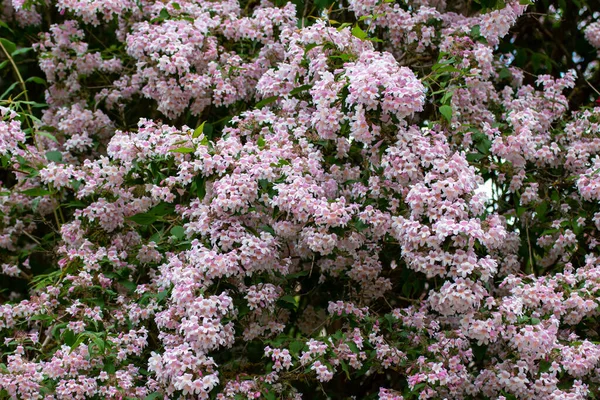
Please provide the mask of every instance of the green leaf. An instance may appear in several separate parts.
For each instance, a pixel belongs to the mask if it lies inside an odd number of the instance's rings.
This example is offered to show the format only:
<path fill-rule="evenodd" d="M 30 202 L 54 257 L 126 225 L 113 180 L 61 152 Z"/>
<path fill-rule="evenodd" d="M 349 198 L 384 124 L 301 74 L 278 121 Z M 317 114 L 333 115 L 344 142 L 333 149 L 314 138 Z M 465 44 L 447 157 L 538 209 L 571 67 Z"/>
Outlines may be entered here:
<path fill-rule="evenodd" d="M 277 162 L 279 163 L 271 163 L 270 165 L 273 167 L 280 168 L 287 165 L 291 165 L 291 164 L 288 160 L 282 159 L 281 159 Z"/>
<path fill-rule="evenodd" d="M 412 289 L 413 287 L 412 282 L 407 280 L 403 285 L 401 289 L 402 293 L 405 297 L 410 298 L 411 295 L 413 290 Z"/>
<path fill-rule="evenodd" d="M 120 280 L 119 283 L 124 287 L 131 293 L 133 293 L 137 288 L 137 284 L 128 280 Z"/>
<path fill-rule="evenodd" d="M 550 361 L 542 360 L 540 360 L 539 368 L 539 372 L 542 373 L 548 372 L 549 371 L 552 364 Z"/>
<path fill-rule="evenodd" d="M 205 122 L 204 122 L 198 126 L 194 131 L 193 135 L 192 136 L 193 138 L 197 138 L 202 134 L 204 130 Z"/>
<path fill-rule="evenodd" d="M 18 55 L 26 53 L 32 50 L 32 47 L 25 47 L 23 48 L 17 49 L 10 54 L 13 56 L 13 57 Z"/>
<path fill-rule="evenodd" d="M 48 104 L 44 103 L 40 103 L 32 101 L 18 101 L 18 103 L 22 104 L 31 105 L 32 107 L 39 108 L 43 108 L 48 106 Z M 36 118 L 32 116 L 31 116 L 29 117 Z"/>
<path fill-rule="evenodd" d="M 355 219 L 357 220 L 351 222 L 351 224 L 358 232 L 362 232 L 363 231 L 369 227 L 370 226 L 359 219 Z"/>
<path fill-rule="evenodd" d="M 488 156 L 484 155 L 486 154 L 474 153 L 470 153 L 466 155 L 466 157 L 467 161 L 472 162 L 476 162 Z"/>
<path fill-rule="evenodd" d="M 47 314 L 39 314 L 28 318 L 30 321 L 35 320 L 47 321 L 48 320 L 53 320 L 55 317 L 51 315 Z"/>
<path fill-rule="evenodd" d="M 238 307 L 238 319 L 240 319 L 246 315 L 250 312 L 250 310 L 247 304 L 248 303 L 243 303 L 239 306 Z"/>
<path fill-rule="evenodd" d="M 111 374 L 115 373 L 116 369 L 114 363 L 111 361 L 105 361 L 104 364 L 104 369 L 107 373 Z"/>
<path fill-rule="evenodd" d="M 492 143 L 487 137 L 486 138 L 478 142 L 475 147 L 479 150 L 480 153 L 487 155 L 489 155 Z"/>
<path fill-rule="evenodd" d="M 305 347 L 305 343 L 301 341 L 295 341 L 291 343 L 290 342 L 289 348 L 290 352 L 294 355 L 295 355 L 299 354 L 301 350 Z"/>
<path fill-rule="evenodd" d="M 104 353 L 105 347 L 105 342 L 101 338 L 97 336 L 93 336 L 92 338 L 92 342 L 97 346 L 99 351 L 101 354 Z"/>
<path fill-rule="evenodd" d="M 8 62 L 10 61 L 6 60 L 0 63 L 0 70 L 7 66 L 10 63 Z"/>
<path fill-rule="evenodd" d="M 358 354 L 360 353 L 360 350 L 355 342 L 351 341 L 347 343 L 347 344 L 353 353 Z"/>
<path fill-rule="evenodd" d="M 214 129 L 212 124 L 208 123 L 202 123 L 204 124 L 204 128 L 203 132 L 206 138 L 211 139 L 212 139 L 212 137 Z"/>
<path fill-rule="evenodd" d="M 546 220 L 546 215 L 548 208 L 548 203 L 546 202 L 541 202 L 535 209 L 537 219 L 543 222 Z"/>
<path fill-rule="evenodd" d="M 21 193 L 26 195 L 35 197 L 48 195 L 53 193 L 48 190 L 41 188 L 32 188 L 22 191 L 21 192 Z"/>
<path fill-rule="evenodd" d="M 3 99 L 20 83 L 17 81 L 10 86 L 9 87 L 0 97 L 0 99 Z"/>
<path fill-rule="evenodd" d="M 297 303 L 297 302 L 294 296 L 290 295 L 286 295 L 282 297 L 281 296 L 280 300 L 296 305 Z"/>
<path fill-rule="evenodd" d="M 172 3 L 173 8 L 176 10 L 180 10 L 181 8 L 182 7 L 178 4 L 180 3 Z"/>
<path fill-rule="evenodd" d="M 347 379 L 351 379 L 350 376 L 348 364 L 345 361 L 341 360 L 340 359 L 340 363 L 343 371 L 345 372 Z"/>
<path fill-rule="evenodd" d="M 13 33 L 13 31 L 6 22 L 2 21 L 0 21 L 0 27 L 4 28 L 8 30 L 12 33 Z M 1 399 L 1 395 L 0 397 Z"/>
<path fill-rule="evenodd" d="M 276 236 L 276 232 L 275 231 L 271 226 L 266 225 L 262 225 L 258 227 L 260 228 L 259 229 L 265 232 L 267 232 L 274 236 Z"/>
<path fill-rule="evenodd" d="M 514 395 L 505 391 L 506 390 L 501 390 L 500 394 L 506 398 L 506 400 L 517 400 L 517 397 Z"/>
<path fill-rule="evenodd" d="M 261 237 L 260 236 L 257 230 L 252 227 L 248 226 L 244 226 L 244 229 L 248 232 L 252 234 L 257 237 Z"/>
<path fill-rule="evenodd" d="M 266 388 L 264 393 L 263 391 L 264 397 L 267 400 L 274 400 L 276 399 L 274 390 L 266 391 L 267 390 Z"/>
<path fill-rule="evenodd" d="M 415 385 L 412 391 L 412 393 L 417 393 L 426 386 L 426 385 L 427 384 L 422 382 Z"/>
<path fill-rule="evenodd" d="M 289 309 L 290 308 L 295 309 L 298 305 L 298 303 L 295 297 L 291 295 L 285 295 L 279 299 L 280 305 L 284 307 Z M 292 307 L 288 306 L 291 305 Z"/>
<path fill-rule="evenodd" d="M 304 91 L 311 89 L 314 86 L 310 84 L 306 84 L 308 85 L 303 85 L 290 91 L 289 95 L 295 95 Z"/>
<path fill-rule="evenodd" d="M 24 82 L 31 82 L 46 86 L 47 84 L 47 83 L 44 79 L 39 77 L 34 76 L 29 78 Z"/>
<path fill-rule="evenodd" d="M 70 201 L 72 202 L 64 203 L 63 202 L 64 207 L 69 208 L 75 208 L 77 207 L 82 208 L 87 206 L 89 204 L 79 201 Z"/>
<path fill-rule="evenodd" d="M 309 52 L 311 50 L 319 46 L 317 43 L 310 43 L 305 46 L 304 49 L 305 54 Z"/>
<path fill-rule="evenodd" d="M 47 132 L 43 131 L 39 131 L 35 134 L 38 135 L 46 137 L 52 140 L 57 143 L 59 142 L 57 138 L 53 135 Z"/>
<path fill-rule="evenodd" d="M 384 317 L 388 323 L 389 329 L 392 329 L 394 325 L 397 321 L 397 319 L 391 314 L 385 314 Z"/>
<path fill-rule="evenodd" d="M 276 96 L 272 96 L 264 99 L 257 103 L 255 107 L 256 109 L 260 109 L 267 105 L 276 101 L 280 97 Z"/>
<path fill-rule="evenodd" d="M 472 347 L 473 354 L 476 360 L 479 361 L 483 361 L 487 355 L 488 347 L 487 345 L 481 345 L 474 344 Z"/>
<path fill-rule="evenodd" d="M 185 229 L 181 226 L 173 226 L 175 227 L 171 228 L 170 233 L 174 236 L 179 239 L 183 239 L 185 236 Z"/>
<path fill-rule="evenodd" d="M 160 11 L 159 16 L 159 17 L 165 19 L 169 19 L 170 17 L 170 15 L 167 9 L 165 8 L 164 8 Z"/>
<path fill-rule="evenodd" d="M 452 90 L 446 90 L 441 100 L 441 103 L 446 104 L 450 101 L 453 95 L 454 94 Z"/>
<path fill-rule="evenodd" d="M 154 215 L 153 215 L 146 213 L 142 213 L 131 216 L 128 219 L 138 224 L 143 225 L 150 225 L 155 222 L 156 222 L 158 218 Z"/>
<path fill-rule="evenodd" d="M 301 271 L 296 273 L 286 275 L 285 278 L 289 280 L 294 279 L 296 279 L 300 277 L 309 275 L 310 271 L 306 270 Z"/>
<path fill-rule="evenodd" d="M 192 153 L 196 150 L 194 148 L 186 147 L 180 147 L 178 148 L 169 150 L 169 152 L 182 153 Z"/>
<path fill-rule="evenodd" d="M 351 31 L 352 35 L 362 40 L 364 40 L 368 38 L 368 34 L 364 31 L 362 30 L 358 24 L 355 24 Z"/>
<path fill-rule="evenodd" d="M 440 113 L 445 117 L 448 122 L 451 122 L 452 118 L 452 107 L 448 105 L 442 105 L 439 109 Z"/>
<path fill-rule="evenodd" d="M 158 302 L 162 302 L 164 299 L 168 297 L 169 293 L 170 292 L 166 290 L 158 293 L 156 297 Z"/>
<path fill-rule="evenodd" d="M 63 161 L 62 154 L 60 151 L 47 151 L 45 155 L 48 160 L 53 162 L 60 163 Z"/>
<path fill-rule="evenodd" d="M 148 395 L 143 399 L 146 400 L 153 400 L 163 397 L 161 396 L 165 396 L 161 393 L 159 392 L 155 392 Z"/>
<path fill-rule="evenodd" d="M 265 179 L 259 179 L 258 183 L 262 190 L 267 191 L 269 190 L 269 181 Z"/>
<path fill-rule="evenodd" d="M 333 4 L 336 2 L 333 0 L 315 0 L 314 4 L 320 9 L 324 9 L 328 8 Z"/>
<path fill-rule="evenodd" d="M 147 212 L 151 214 L 160 217 L 173 213 L 176 207 L 172 204 L 164 202 L 162 202 L 157 205 Z"/>
<path fill-rule="evenodd" d="M 499 73 L 499 75 L 498 75 L 500 79 L 507 79 L 511 77 L 512 75 L 509 69 L 507 68 L 502 68 Z"/>
<path fill-rule="evenodd" d="M 258 136 L 260 137 L 257 140 L 257 145 L 259 148 L 260 149 L 264 149 L 266 143 L 264 138 L 262 136 Z"/>
<path fill-rule="evenodd" d="M 64 342 L 67 346 L 71 346 L 75 343 L 76 339 L 75 334 L 70 330 L 68 329 L 63 332 L 63 337 L 62 337 Z"/>
<path fill-rule="evenodd" d="M 195 179 L 196 190 L 196 194 L 199 199 L 203 200 L 206 194 L 206 184 L 204 176 L 198 175 Z"/>
<path fill-rule="evenodd" d="M 154 233 L 148 240 L 148 242 L 153 242 L 157 244 L 161 242 L 163 238 L 164 234 L 164 230 L 162 229 Z"/>
<path fill-rule="evenodd" d="M 0 42 L 4 48 L 8 53 L 8 54 L 12 54 L 16 51 L 17 47 L 16 44 L 5 38 L 0 38 Z"/>

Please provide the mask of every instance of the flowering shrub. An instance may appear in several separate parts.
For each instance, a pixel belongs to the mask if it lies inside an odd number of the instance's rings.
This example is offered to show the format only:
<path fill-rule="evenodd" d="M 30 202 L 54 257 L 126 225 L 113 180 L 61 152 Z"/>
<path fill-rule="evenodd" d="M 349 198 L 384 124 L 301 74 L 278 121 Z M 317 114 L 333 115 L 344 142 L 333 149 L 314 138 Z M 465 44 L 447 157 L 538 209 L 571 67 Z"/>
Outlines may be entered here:
<path fill-rule="evenodd" d="M 562 19 L 573 5 L 484 0 L 466 4 L 434 0 L 364 0 L 299 2 L 178 0 L 158 1 L 0 0 L 0 332 L 0 398 L 5 399 L 346 399 L 589 399 L 600 394 L 600 207 L 600 112 L 589 92 L 599 80 L 600 20 L 593 6 L 579 0 L 575 28 L 581 44 L 554 61 L 544 47 L 524 59 L 519 24 L 528 17 L 543 28 Z"/>

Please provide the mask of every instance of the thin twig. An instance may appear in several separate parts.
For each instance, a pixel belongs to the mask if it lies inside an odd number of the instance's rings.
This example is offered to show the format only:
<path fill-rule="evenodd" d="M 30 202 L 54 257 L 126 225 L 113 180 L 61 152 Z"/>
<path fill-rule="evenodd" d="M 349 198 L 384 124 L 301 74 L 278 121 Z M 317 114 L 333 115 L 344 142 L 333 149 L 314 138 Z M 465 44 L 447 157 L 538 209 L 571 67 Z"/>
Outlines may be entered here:
<path fill-rule="evenodd" d="M 41 246 L 42 245 L 40 241 L 36 238 L 26 231 L 23 231 L 23 233 L 31 239 L 37 244 Z"/>
<path fill-rule="evenodd" d="M 7 58 L 11 64 L 17 76 L 19 82 L 21 86 L 27 103 L 26 104 L 30 117 L 34 114 L 29 103 L 28 91 L 27 90 L 26 85 L 14 60 L 0 40 L 0 47 L 3 51 Z M 33 132 L 33 128 L 28 117 L 27 122 L 30 129 L 32 129 L 32 136 L 35 146 L 39 149 L 36 138 L 35 134 Z"/>
<path fill-rule="evenodd" d="M 527 238 L 528 245 L 529 259 L 531 267 L 531 272 L 535 274 L 534 266 L 533 262 L 532 249 L 529 232 L 529 224 L 527 220 L 525 221 Z"/>
<path fill-rule="evenodd" d="M 590 83 L 588 79 L 584 77 L 585 82 L 587 83 L 594 92 L 600 96 L 600 91 L 599 91 Z"/>

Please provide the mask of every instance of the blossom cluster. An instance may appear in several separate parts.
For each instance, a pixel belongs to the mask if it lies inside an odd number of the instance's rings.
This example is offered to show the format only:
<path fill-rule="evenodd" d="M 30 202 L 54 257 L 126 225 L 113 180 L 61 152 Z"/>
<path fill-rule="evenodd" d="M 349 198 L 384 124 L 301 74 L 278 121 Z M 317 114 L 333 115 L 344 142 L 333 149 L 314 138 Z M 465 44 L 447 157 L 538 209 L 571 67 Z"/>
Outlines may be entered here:
<path fill-rule="evenodd" d="M 32 51 L 47 83 L 44 105 L 17 97 L 0 103 L 0 274 L 7 280 L 0 293 L 0 398 L 31 399 L 140 398 L 292 399 L 351 396 L 393 400 L 421 398 L 587 399 L 599 392 L 600 348 L 597 328 L 600 299 L 600 107 L 569 108 L 569 92 L 579 78 L 576 70 L 528 79 L 498 52 L 498 44 L 528 7 L 516 0 L 474 13 L 436 0 L 402 1 L 350 0 L 346 9 L 340 2 L 316 15 L 292 2 L 179 0 L 37 1 L 0 0 L 0 15 L 15 26 L 39 30 Z M 590 44 L 598 48 L 599 22 L 589 22 L 582 31 Z"/>

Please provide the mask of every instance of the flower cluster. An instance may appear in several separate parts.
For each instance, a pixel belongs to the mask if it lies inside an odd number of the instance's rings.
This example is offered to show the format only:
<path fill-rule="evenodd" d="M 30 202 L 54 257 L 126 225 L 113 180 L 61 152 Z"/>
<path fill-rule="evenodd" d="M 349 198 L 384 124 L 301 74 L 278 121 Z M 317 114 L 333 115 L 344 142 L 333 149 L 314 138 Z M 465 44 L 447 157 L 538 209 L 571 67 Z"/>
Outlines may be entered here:
<path fill-rule="evenodd" d="M 516 0 L 483 8 L 435 0 L 398 1 L 350 0 L 345 7 L 315 5 L 320 15 L 286 1 L 158 1 L 0 0 L 2 19 L 40 34 L 29 50 L 2 38 L 1 70 L 10 65 L 18 78 L 26 71 L 13 61 L 31 49 L 46 79 L 45 104 L 30 100 L 31 90 L 0 101 L 0 272 L 7 283 L 0 288 L 0 398 L 63 399 L 108 398 L 291 399 L 351 396 L 389 400 L 441 398 L 585 399 L 600 391 L 600 350 L 597 327 L 600 298 L 600 122 L 598 106 L 569 110 L 579 71 L 531 77 L 512 65 L 512 55 L 498 54 L 500 42 L 527 7 Z M 598 22 L 587 22 L 581 34 L 598 48 Z M 20 78 L 7 93 L 37 81 Z"/>

